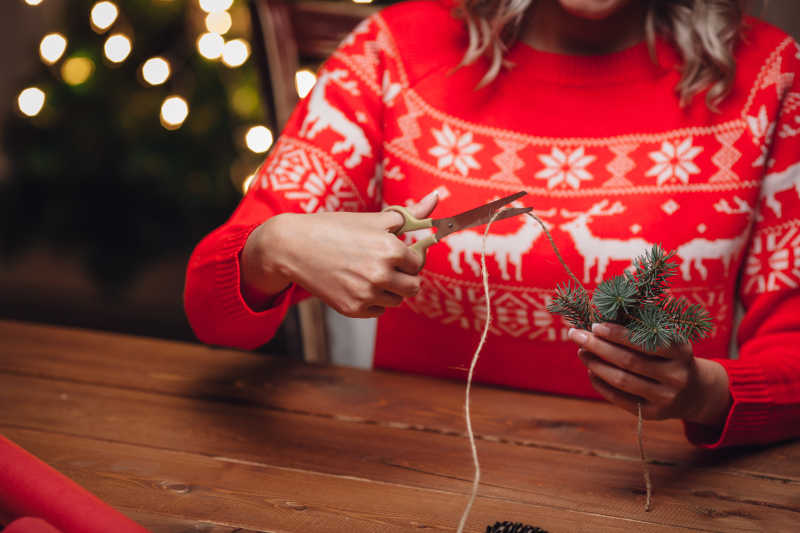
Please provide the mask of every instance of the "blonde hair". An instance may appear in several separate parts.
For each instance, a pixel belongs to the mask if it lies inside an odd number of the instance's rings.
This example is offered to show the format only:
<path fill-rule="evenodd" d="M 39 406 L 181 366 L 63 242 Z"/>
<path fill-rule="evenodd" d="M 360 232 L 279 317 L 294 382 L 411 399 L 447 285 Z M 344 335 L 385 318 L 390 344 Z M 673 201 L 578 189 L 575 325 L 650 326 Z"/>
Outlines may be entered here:
<path fill-rule="evenodd" d="M 674 44 L 682 57 L 681 77 L 675 89 L 679 96 L 681 106 L 687 105 L 696 94 L 708 87 L 706 103 L 713 111 L 730 91 L 736 68 L 733 50 L 741 29 L 743 17 L 751 0 L 638 0 L 648 2 L 645 26 L 645 34 L 650 53 L 655 62 L 655 35 L 661 35 Z M 469 65 L 482 56 L 488 56 L 490 67 L 477 87 L 483 87 L 495 79 L 503 66 L 511 66 L 504 58 L 506 52 L 516 39 L 525 13 L 536 0 L 460 0 L 456 14 L 466 21 L 470 42 L 460 65 Z"/>

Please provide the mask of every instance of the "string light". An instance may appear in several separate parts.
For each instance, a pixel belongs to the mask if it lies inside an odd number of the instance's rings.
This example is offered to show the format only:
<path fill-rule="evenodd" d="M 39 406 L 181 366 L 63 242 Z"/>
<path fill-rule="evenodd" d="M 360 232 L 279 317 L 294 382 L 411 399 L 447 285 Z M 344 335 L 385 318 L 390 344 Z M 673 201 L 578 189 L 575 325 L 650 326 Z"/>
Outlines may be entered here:
<path fill-rule="evenodd" d="M 205 12 L 210 13 L 221 11 L 227 11 L 231 6 L 234 0 L 199 0 L 199 5 Z"/>
<path fill-rule="evenodd" d="M 312 89 L 316 82 L 316 76 L 311 70 L 303 69 L 296 72 L 295 77 L 295 83 L 297 92 L 300 98 L 304 98 Z"/>
<path fill-rule="evenodd" d="M 269 149 L 273 142 L 273 136 L 271 131 L 264 126 L 252 126 L 247 132 L 245 136 L 245 143 L 250 150 L 255 153 L 264 153 Z"/>
<path fill-rule="evenodd" d="M 40 43 L 39 52 L 40 50 L 40 56 L 45 63 L 49 65 L 53 64 L 59 60 L 65 52 L 67 44 L 66 38 L 61 33 L 52 33 L 43 37 Z"/>
<path fill-rule="evenodd" d="M 62 77 L 67 84 L 75 86 L 85 83 L 94 71 L 95 66 L 93 61 L 86 57 L 79 56 L 70 58 L 62 64 L 61 73 Z"/>
<path fill-rule="evenodd" d="M 242 183 L 242 191 L 246 194 L 251 186 L 253 181 L 255 178 L 256 174 L 254 173 L 246 177 Z"/>
<path fill-rule="evenodd" d="M 174 130 L 179 128 L 187 118 L 189 111 L 188 103 L 182 97 L 173 95 L 166 98 L 162 104 L 160 114 L 161 123 L 164 128 L 170 130 Z"/>
<path fill-rule="evenodd" d="M 117 6 L 113 3 L 109 1 L 102 1 L 96 3 L 91 10 L 90 14 L 90 18 L 92 26 L 96 31 L 101 32 L 109 28 L 117 19 L 119 12 Z"/>
<path fill-rule="evenodd" d="M 142 75 L 145 81 L 151 85 L 159 85 L 164 83 L 169 78 L 171 71 L 169 63 L 161 57 L 154 57 L 147 60 L 142 66 Z"/>
<path fill-rule="evenodd" d="M 17 100 L 20 111 L 27 116 L 32 117 L 37 115 L 43 107 L 46 97 L 45 93 L 37 87 L 28 87 L 20 92 Z"/>
<path fill-rule="evenodd" d="M 222 52 L 222 60 L 225 65 L 229 67 L 234 68 L 241 66 L 248 59 L 250 52 L 249 45 L 242 39 L 234 39 L 225 43 Z"/>
<path fill-rule="evenodd" d="M 229 31 L 232 25 L 232 19 L 230 14 L 226 11 L 217 11 L 207 14 L 205 21 L 205 25 L 209 32 L 216 33 L 222 35 Z"/>
<path fill-rule="evenodd" d="M 132 48 L 131 42 L 129 38 L 123 34 L 118 33 L 110 36 L 106 41 L 104 47 L 105 56 L 111 61 L 115 63 L 119 63 L 125 60 L 131 52 Z"/>
<path fill-rule="evenodd" d="M 213 33 L 204 33 L 197 39 L 197 47 L 199 52 L 204 58 L 212 60 L 218 58 L 222 55 L 225 43 L 223 38 L 219 34 Z"/>

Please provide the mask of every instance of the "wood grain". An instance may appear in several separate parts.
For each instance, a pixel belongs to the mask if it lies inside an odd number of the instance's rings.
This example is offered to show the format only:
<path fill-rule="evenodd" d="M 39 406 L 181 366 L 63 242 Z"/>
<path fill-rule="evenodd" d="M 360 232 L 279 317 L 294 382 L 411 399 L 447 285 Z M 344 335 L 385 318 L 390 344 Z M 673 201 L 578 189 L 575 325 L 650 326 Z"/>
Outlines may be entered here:
<path fill-rule="evenodd" d="M 239 462 L 189 453 L 155 449 L 69 436 L 62 437 L 57 448 L 52 446 L 51 435 L 46 432 L 4 428 L 4 432 L 26 448 L 133 517 L 138 515 L 128 509 L 145 508 L 150 510 L 149 520 L 158 523 L 154 515 L 166 516 L 170 523 L 153 532 L 180 531 L 186 515 L 203 524 L 197 531 L 225 532 L 232 527 L 284 532 L 390 532 L 426 529 L 452 532 L 465 498 L 463 494 L 376 482 L 352 476 L 334 476 L 254 463 Z M 486 525 L 500 519 L 523 521 L 554 531 L 629 531 L 632 527 L 645 532 L 661 532 L 675 529 L 644 521 L 625 520 L 481 495 L 476 502 L 468 527 L 469 532 L 482 532 Z"/>
<path fill-rule="evenodd" d="M 0 337 L 3 349 L 0 353 L 0 372 L 57 379 L 261 407 L 281 411 L 445 434 L 463 435 L 463 383 L 432 380 L 424 377 L 335 367 L 314 367 L 240 351 L 215 349 L 193 344 L 0 321 Z M 569 453 L 636 460 L 635 419 L 602 402 L 594 402 L 487 387 L 473 389 L 473 423 L 480 440 L 556 449 Z M 648 456 L 655 461 L 683 468 L 702 466 L 759 478 L 765 477 L 788 483 L 800 483 L 800 447 L 787 444 L 762 448 L 705 452 L 686 443 L 679 421 L 648 422 L 644 425 Z"/>
<path fill-rule="evenodd" d="M 78 383 L 0 374 L 0 405 L 9 405 L 22 398 L 15 410 L 0 410 L 0 425 L 50 432 L 60 438 L 70 436 L 85 437 L 108 443 L 127 443 L 154 449 L 188 452 L 234 462 L 238 461 L 419 488 L 468 494 L 472 471 L 466 439 L 456 435 L 265 409 L 250 405 L 238 405 Z M 798 487 L 788 491 L 786 483 L 698 467 L 652 466 L 657 499 L 654 513 L 643 512 L 641 494 L 641 467 L 637 461 L 542 447 L 483 441 L 478 445 L 484 472 L 481 495 L 504 500 L 681 527 L 733 531 L 759 530 L 764 523 L 780 528 L 793 526 L 799 520 Z"/>

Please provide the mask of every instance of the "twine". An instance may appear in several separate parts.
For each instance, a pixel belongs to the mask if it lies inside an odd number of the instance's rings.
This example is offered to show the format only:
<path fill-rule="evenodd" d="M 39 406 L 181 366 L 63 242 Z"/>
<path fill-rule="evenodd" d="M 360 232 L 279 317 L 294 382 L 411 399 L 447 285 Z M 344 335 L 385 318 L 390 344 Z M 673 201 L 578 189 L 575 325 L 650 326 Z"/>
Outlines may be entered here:
<path fill-rule="evenodd" d="M 491 302 L 489 293 L 488 274 L 486 266 L 486 243 L 491 225 L 503 211 L 499 210 L 491 217 L 486 226 L 483 236 L 481 252 L 481 275 L 486 305 L 485 323 L 480 340 L 472 358 L 467 378 L 465 397 L 465 416 L 468 438 L 474 466 L 474 475 L 470 495 L 460 520 L 457 533 L 462 533 L 478 491 L 480 480 L 480 467 L 471 420 L 470 401 L 471 386 L 476 365 L 486 340 L 491 323 Z M 639 401 L 638 406 L 638 421 L 637 430 L 638 442 L 646 489 L 646 496 L 645 511 L 650 511 L 652 507 L 652 484 L 648 464 L 643 445 L 643 428 L 642 405 Z M 565 263 L 546 226 L 542 220 L 531 212 L 525 213 L 538 222 L 542 228 L 563 268 L 578 286 L 585 291 L 581 283 Z"/>
<path fill-rule="evenodd" d="M 465 397 L 465 416 L 467 428 L 467 432 L 474 465 L 474 475 L 471 493 L 466 506 L 462 514 L 457 533 L 462 533 L 472 506 L 477 495 L 480 479 L 480 466 L 471 422 L 470 403 L 470 397 L 471 385 L 476 364 L 487 337 L 491 321 L 491 315 L 488 276 L 486 265 L 486 243 L 490 227 L 493 222 L 503 211 L 498 210 L 487 223 L 483 237 L 481 253 L 481 270 L 484 293 L 486 304 L 486 315 L 484 327 L 479 343 L 474 353 L 468 373 Z"/>

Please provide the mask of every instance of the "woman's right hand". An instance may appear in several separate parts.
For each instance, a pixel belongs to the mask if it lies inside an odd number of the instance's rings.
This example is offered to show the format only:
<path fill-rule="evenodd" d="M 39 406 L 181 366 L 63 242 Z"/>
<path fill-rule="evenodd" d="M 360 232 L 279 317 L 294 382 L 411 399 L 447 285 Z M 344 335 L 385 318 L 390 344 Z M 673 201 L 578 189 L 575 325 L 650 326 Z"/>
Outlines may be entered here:
<path fill-rule="evenodd" d="M 388 307 L 400 306 L 404 298 L 419 293 L 421 279 L 418 274 L 423 262 L 421 255 L 413 251 L 393 233 L 403 225 L 402 215 L 393 211 L 377 213 L 356 213 L 340 212 L 305 214 L 283 213 L 266 220 L 251 233 L 241 253 L 242 292 L 248 304 L 255 309 L 263 308 L 268 301 L 291 283 L 297 283 L 345 316 L 362 318 L 379 316 Z M 435 208 L 438 198 L 434 193 L 408 209 L 417 218 L 426 218 Z"/>

